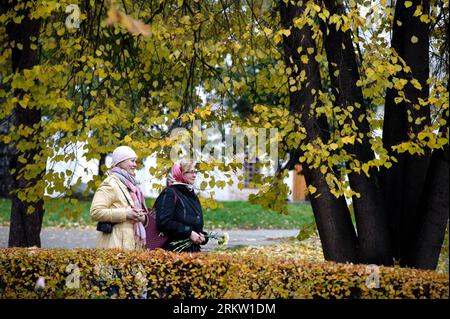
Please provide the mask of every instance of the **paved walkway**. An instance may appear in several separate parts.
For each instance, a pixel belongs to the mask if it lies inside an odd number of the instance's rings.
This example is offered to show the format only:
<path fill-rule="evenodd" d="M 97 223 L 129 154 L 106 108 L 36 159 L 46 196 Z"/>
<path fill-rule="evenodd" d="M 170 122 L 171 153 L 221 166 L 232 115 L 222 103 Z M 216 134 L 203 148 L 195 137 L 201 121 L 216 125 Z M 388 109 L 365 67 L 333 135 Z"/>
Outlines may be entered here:
<path fill-rule="evenodd" d="M 42 248 L 95 248 L 96 235 L 97 231 L 93 228 L 67 228 L 47 227 L 42 230 L 41 235 Z M 298 234 L 298 230 L 264 229 L 266 230 L 226 230 L 230 238 L 227 246 L 250 246 L 270 245 L 291 239 Z M 0 248 L 7 247 L 9 232 L 9 227 L 0 226 Z M 205 251 L 213 249 L 217 246 L 216 240 L 211 240 L 204 248 Z"/>

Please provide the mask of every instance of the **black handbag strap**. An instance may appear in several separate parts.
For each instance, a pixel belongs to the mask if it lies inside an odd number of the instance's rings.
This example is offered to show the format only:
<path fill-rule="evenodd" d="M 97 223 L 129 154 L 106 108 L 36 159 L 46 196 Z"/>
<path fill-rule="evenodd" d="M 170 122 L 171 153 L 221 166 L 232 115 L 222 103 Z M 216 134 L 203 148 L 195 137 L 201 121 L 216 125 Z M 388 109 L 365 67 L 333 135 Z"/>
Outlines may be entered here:
<path fill-rule="evenodd" d="M 177 193 L 174 188 L 170 188 L 173 190 L 174 196 L 174 204 L 175 206 L 178 198 Z M 180 197 L 180 201 L 182 204 L 184 208 L 184 205 Z"/>
<path fill-rule="evenodd" d="M 135 206 L 131 204 L 128 198 L 120 185 L 119 186 L 119 187 L 123 194 L 126 199 L 126 200 L 130 206 L 130 207 L 134 207 Z"/>
<path fill-rule="evenodd" d="M 174 205 L 176 205 L 177 197 L 178 199 L 177 192 L 175 190 L 175 188 L 171 188 L 174 193 Z M 183 208 L 184 214 L 185 216 L 186 214 L 186 209 L 184 204 L 181 198 L 181 196 L 179 199 Z"/>
<path fill-rule="evenodd" d="M 175 206 L 178 198 L 176 191 L 175 190 L 175 189 L 171 188 L 173 190 L 174 196 L 174 204 Z M 158 200 L 161 195 L 161 193 L 156 199 L 152 207 L 155 208 L 157 200 Z M 180 201 L 182 204 L 184 208 L 184 205 L 181 199 L 180 200 Z"/>

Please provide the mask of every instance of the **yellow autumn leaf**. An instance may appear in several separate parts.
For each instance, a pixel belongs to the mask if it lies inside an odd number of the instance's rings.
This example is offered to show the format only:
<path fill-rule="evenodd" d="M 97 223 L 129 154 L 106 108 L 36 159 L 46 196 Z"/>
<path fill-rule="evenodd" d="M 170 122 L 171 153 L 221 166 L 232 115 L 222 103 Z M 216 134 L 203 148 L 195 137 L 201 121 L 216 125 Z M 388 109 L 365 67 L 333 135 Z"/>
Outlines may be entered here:
<path fill-rule="evenodd" d="M 375 73 L 373 69 L 369 67 L 369 68 L 366 69 L 365 72 L 368 78 L 371 79 L 374 75 Z"/>
<path fill-rule="evenodd" d="M 24 17 L 23 15 L 21 16 L 15 16 L 13 19 L 14 23 L 19 24 L 20 24 Z"/>
<path fill-rule="evenodd" d="M 263 32 L 268 36 L 270 36 L 272 34 L 272 30 L 270 28 L 264 27 Z"/>
<path fill-rule="evenodd" d="M 422 88 L 422 87 L 418 80 L 416 79 L 411 80 L 410 82 L 416 89 L 421 90 Z"/>
<path fill-rule="evenodd" d="M 139 20 L 133 18 L 118 10 L 112 5 L 108 11 L 108 16 L 106 22 L 107 25 L 110 26 L 117 24 L 127 29 L 130 33 L 135 34 L 140 34 L 144 36 L 150 36 L 151 34 L 150 26 L 146 24 Z"/>
<path fill-rule="evenodd" d="M 403 98 L 401 97 L 396 97 L 394 100 L 395 103 L 397 104 L 403 101 Z"/>
<path fill-rule="evenodd" d="M 309 185 L 308 188 L 308 190 L 310 194 L 314 194 L 317 190 L 317 188 L 313 187 L 315 186 Z"/>
<path fill-rule="evenodd" d="M 362 166 L 362 169 L 367 176 L 369 176 L 369 168 L 370 168 L 368 164 L 366 163 L 365 162 Z"/>
<path fill-rule="evenodd" d="M 430 15 L 424 14 L 420 16 L 420 21 L 426 23 L 430 23 L 431 21 L 430 17 L 428 16 Z"/>
<path fill-rule="evenodd" d="M 346 136 L 342 138 L 342 142 L 345 144 L 354 144 L 355 140 L 355 135 L 351 135 L 353 136 Z"/>
<path fill-rule="evenodd" d="M 28 105 L 30 98 L 31 97 L 27 94 L 23 96 L 23 99 L 18 101 L 19 104 L 24 108 L 26 108 L 27 104 Z"/>
<path fill-rule="evenodd" d="M 308 59 L 307 55 L 302 55 L 301 58 L 301 60 L 303 64 L 307 64 L 308 63 Z"/>

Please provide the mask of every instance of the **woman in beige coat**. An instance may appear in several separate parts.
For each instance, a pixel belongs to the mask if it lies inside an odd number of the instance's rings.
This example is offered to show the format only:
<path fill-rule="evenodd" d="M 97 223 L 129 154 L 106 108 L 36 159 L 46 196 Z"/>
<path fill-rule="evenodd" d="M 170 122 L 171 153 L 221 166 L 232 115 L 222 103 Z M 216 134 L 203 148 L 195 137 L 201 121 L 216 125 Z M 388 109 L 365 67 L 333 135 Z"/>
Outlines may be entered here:
<path fill-rule="evenodd" d="M 143 250 L 145 247 L 145 230 L 144 226 L 147 222 L 146 209 L 144 197 L 135 180 L 135 175 L 137 155 L 132 149 L 126 146 L 120 146 L 114 150 L 112 157 L 112 168 L 109 172 L 107 177 L 98 188 L 93 199 L 90 211 L 91 218 L 98 223 L 97 230 L 99 230 L 96 246 L 98 248 L 119 248 L 127 250 Z"/>

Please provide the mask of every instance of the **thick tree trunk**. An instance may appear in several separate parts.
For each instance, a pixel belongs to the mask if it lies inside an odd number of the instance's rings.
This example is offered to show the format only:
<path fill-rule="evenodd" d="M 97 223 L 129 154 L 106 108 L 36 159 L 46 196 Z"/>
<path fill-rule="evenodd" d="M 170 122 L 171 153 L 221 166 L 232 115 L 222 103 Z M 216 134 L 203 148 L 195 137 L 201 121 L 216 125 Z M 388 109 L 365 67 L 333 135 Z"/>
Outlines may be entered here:
<path fill-rule="evenodd" d="M 408 263 L 411 267 L 434 270 L 437 266 L 439 258 L 442 248 L 449 219 L 449 144 L 447 143 L 442 150 L 434 150 L 432 154 L 423 193 L 420 210 L 424 214 L 419 224 L 420 227 L 412 245 L 412 253 Z M 447 112 L 445 117 L 446 121 L 446 127 L 442 128 L 448 137 L 449 131 L 449 118 Z M 447 30 L 445 42 L 448 49 L 448 39 L 449 35 L 448 30 L 449 25 L 447 20 L 446 27 Z M 449 82 L 447 82 L 447 92 L 450 88 Z M 446 65 L 448 71 L 448 55 Z"/>
<path fill-rule="evenodd" d="M 13 150 L 11 145 L 0 142 L 0 197 L 11 197 L 11 192 L 14 186 L 14 182 L 13 177 L 11 173 L 11 163 L 13 155 Z M 0 134 L 5 135 L 9 134 L 12 121 L 12 117 L 8 117 L 0 120 Z M 5 13 L 9 9 L 9 5 L 5 3 L 0 4 L 0 14 Z M 3 81 L 4 75 L 0 75 L 0 86 L 3 86 Z M 0 99 L 0 105 L 4 102 Z"/>
<path fill-rule="evenodd" d="M 424 187 L 425 190 L 420 207 L 423 212 L 423 216 L 419 223 L 420 227 L 411 247 L 412 252 L 408 261 L 408 265 L 412 267 L 418 268 L 435 270 L 437 266 L 438 261 L 444 238 L 445 232 L 449 217 L 449 147 L 448 143 L 443 150 L 435 150 L 431 158 L 430 167 Z"/>
<path fill-rule="evenodd" d="M 0 142 L 0 197 L 11 197 L 11 192 L 14 186 L 14 180 L 12 175 L 10 171 L 11 166 L 11 162 L 13 155 L 13 151 L 11 145 Z M 0 133 L 5 135 L 9 134 L 11 124 L 9 119 L 4 119 L 0 124 Z"/>
<path fill-rule="evenodd" d="M 375 157 L 368 139 L 370 128 L 366 116 L 365 104 L 361 88 L 356 85 L 359 75 L 354 48 L 351 37 L 350 31 L 343 32 L 336 29 L 334 25 L 328 27 L 323 25 L 324 42 L 327 56 L 332 87 L 336 100 L 335 104 L 344 109 L 353 106 L 352 117 L 362 139 L 361 143 L 355 141 L 355 145 L 346 145 L 345 150 L 349 153 L 354 154 L 359 161 L 366 162 Z M 357 227 L 359 250 L 359 262 L 389 265 L 392 264 L 392 254 L 390 234 L 387 225 L 387 219 L 385 214 L 383 197 L 378 185 L 378 176 L 376 170 L 369 170 L 370 178 L 363 174 L 352 173 L 348 175 L 351 188 L 361 194 L 361 198 L 353 197 L 354 208 Z M 324 2 L 331 15 L 336 14 L 343 14 L 344 8 L 334 0 L 325 0 Z M 350 124 L 350 119 L 344 124 Z"/>
<path fill-rule="evenodd" d="M 21 199 L 19 194 L 28 188 L 33 187 L 37 184 L 38 180 L 42 178 L 44 172 L 41 172 L 37 177 L 30 180 L 18 175 L 28 165 L 36 164 L 35 156 L 39 157 L 41 150 L 39 139 L 39 132 L 35 131 L 32 138 L 36 148 L 22 152 L 16 150 L 13 159 L 13 167 L 16 171 L 14 175 L 15 180 L 12 200 L 9 239 L 8 247 L 20 247 L 41 246 L 40 235 L 44 212 L 43 189 L 36 194 L 38 199 L 31 202 Z M 32 128 L 35 125 L 40 125 L 41 115 L 40 110 L 31 110 L 18 107 L 15 111 L 15 126 L 22 125 Z M 19 160 L 20 157 L 26 158 L 27 162 L 22 164 Z M 33 213 L 28 212 L 30 205 L 33 209 Z"/>
<path fill-rule="evenodd" d="M 357 237 L 351 219 L 350 213 L 345 200 L 343 197 L 337 198 L 331 193 L 323 175 L 318 169 L 313 169 L 303 168 L 304 176 L 307 183 L 313 185 L 317 188 L 317 193 L 321 195 L 317 199 L 314 195 L 310 196 L 310 200 L 322 245 L 325 259 L 329 261 L 342 262 L 357 262 Z"/>
<path fill-rule="evenodd" d="M 291 36 L 283 38 L 283 43 L 286 66 L 293 70 L 292 77 L 296 78 L 303 69 L 306 73 L 307 80 L 303 82 L 300 89 L 290 93 L 290 109 L 292 113 L 300 115 L 302 124 L 306 129 L 307 135 L 306 143 L 314 141 L 318 136 L 325 141 L 329 139 L 327 118 L 316 118 L 311 114 L 312 104 L 316 101 L 315 97 L 321 89 L 319 67 L 312 54 L 308 56 L 308 64 L 302 64 L 298 48 L 314 48 L 315 44 L 312 38 L 312 31 L 310 27 L 306 26 L 300 29 L 293 26 L 293 19 L 297 17 L 303 12 L 303 8 L 280 1 L 280 11 L 282 28 L 291 29 Z M 340 262 L 356 262 L 356 235 L 344 197 L 336 198 L 330 191 L 323 174 L 317 169 L 304 166 L 303 170 L 307 184 L 316 186 L 319 197 L 311 196 L 311 202 L 324 253 L 325 259 Z"/>
<path fill-rule="evenodd" d="M 423 89 L 418 89 L 409 83 L 404 87 L 403 91 L 409 102 L 403 101 L 397 104 L 393 101 L 399 92 L 394 88 L 387 90 L 383 131 L 383 142 L 390 155 L 396 157 L 398 162 L 389 169 L 381 169 L 381 183 L 386 204 L 390 227 L 393 236 L 394 258 L 400 261 L 400 265 L 408 265 L 408 261 L 415 252 L 412 245 L 420 227 L 424 212 L 419 208 L 422 200 L 421 194 L 425 191 L 424 186 L 431 154 L 430 150 L 425 150 L 425 155 L 397 154 L 392 151 L 391 147 L 408 140 L 412 134 L 416 134 L 422 130 L 424 126 L 430 124 L 430 107 L 421 107 L 418 111 L 414 106 L 420 98 L 426 100 L 429 94 L 429 87 L 426 81 L 429 76 L 429 25 L 420 21 L 419 16 L 413 17 L 417 5 L 421 5 L 425 13 L 429 11 L 429 0 L 414 0 L 409 8 L 405 8 L 405 0 L 397 0 L 393 28 L 392 47 L 411 69 L 411 73 L 403 72 L 397 76 L 410 80 L 414 78 L 418 80 Z M 424 118 L 421 124 L 414 124 L 417 118 Z M 408 123 L 408 112 L 412 119 L 412 123 Z M 417 41 L 412 41 L 413 37 L 417 37 Z"/>
<path fill-rule="evenodd" d="M 16 147 L 11 166 L 16 171 L 13 175 L 15 180 L 12 201 L 9 240 L 8 247 L 40 246 L 40 234 L 44 210 L 43 207 L 43 190 L 36 193 L 37 199 L 32 202 L 28 202 L 20 198 L 20 194 L 27 188 L 36 186 L 45 171 L 39 173 L 35 178 L 28 180 L 22 175 L 27 165 L 33 165 L 40 158 L 41 148 L 41 144 L 39 136 L 41 117 L 41 110 L 34 108 L 24 108 L 18 105 L 14 111 L 14 126 L 18 127 L 22 125 L 33 130 L 31 137 L 34 148 L 23 151 Z M 31 69 L 37 62 L 37 55 L 36 51 L 30 49 L 30 37 L 38 37 L 40 25 L 40 20 L 32 20 L 28 17 L 30 8 L 25 8 L 23 11 L 24 18 L 19 26 L 12 21 L 6 26 L 6 31 L 8 35 L 9 41 L 14 41 L 23 45 L 23 50 L 14 48 L 12 52 L 12 60 L 13 72 L 18 73 L 26 69 Z M 13 1 L 2 5 L 2 9 L 12 8 L 17 2 Z M 15 95 L 20 98 L 24 93 L 20 90 L 15 90 Z M 29 206 L 33 207 L 33 213 L 28 213 Z M 22 163 L 19 158 L 25 158 L 27 163 Z"/>

